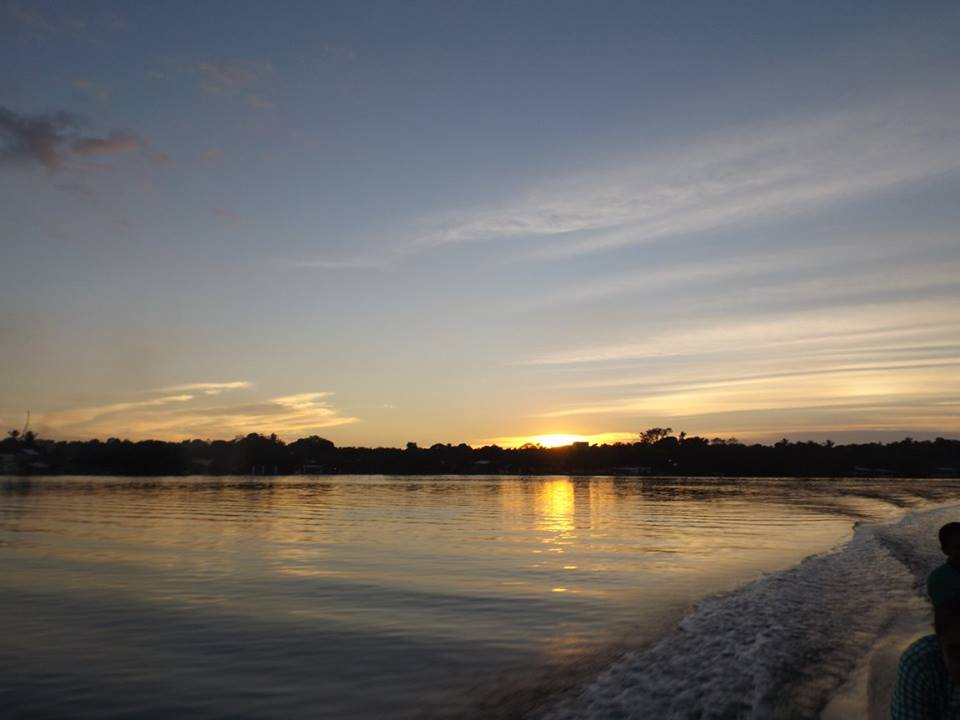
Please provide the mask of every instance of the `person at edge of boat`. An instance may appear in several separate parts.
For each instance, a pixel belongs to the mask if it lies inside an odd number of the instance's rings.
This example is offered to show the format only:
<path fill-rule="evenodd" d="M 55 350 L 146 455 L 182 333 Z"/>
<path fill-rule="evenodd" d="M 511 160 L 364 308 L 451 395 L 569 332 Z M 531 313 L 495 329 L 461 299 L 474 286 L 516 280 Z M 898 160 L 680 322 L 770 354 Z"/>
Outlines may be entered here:
<path fill-rule="evenodd" d="M 912 643 L 902 654 L 899 662 L 892 696 L 890 714 L 891 720 L 960 720 L 960 598 L 952 598 L 934 608 L 934 634 L 925 636 Z"/>
<path fill-rule="evenodd" d="M 952 598 L 960 597 L 960 522 L 950 522 L 941 527 L 938 533 L 941 549 L 947 557 L 947 561 L 932 571 L 927 578 L 927 592 L 934 607 Z"/>

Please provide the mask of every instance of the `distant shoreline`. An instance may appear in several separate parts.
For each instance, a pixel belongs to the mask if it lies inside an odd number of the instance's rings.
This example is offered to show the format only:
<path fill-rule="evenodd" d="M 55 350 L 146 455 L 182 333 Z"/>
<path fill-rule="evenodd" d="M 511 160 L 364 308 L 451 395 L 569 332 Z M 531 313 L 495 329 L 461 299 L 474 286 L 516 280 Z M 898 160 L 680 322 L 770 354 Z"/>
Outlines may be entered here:
<path fill-rule="evenodd" d="M 56 441 L 12 434 L 0 442 L 0 475 L 174 476 L 391 475 L 448 475 L 481 476 L 490 475 L 652 477 L 724 477 L 889 478 L 960 478 L 960 440 L 944 439 L 917 441 L 907 438 L 897 442 L 850 444 L 781 441 L 772 445 L 744 444 L 732 439 L 675 436 L 657 428 L 643 433 L 639 442 L 594 445 L 584 442 L 551 448 L 529 445 L 518 448 L 440 444 L 425 448 L 409 442 L 406 448 L 338 447 L 328 440 L 313 435 L 287 444 L 275 435 L 250 434 L 233 440 L 134 441 L 120 440 Z"/>

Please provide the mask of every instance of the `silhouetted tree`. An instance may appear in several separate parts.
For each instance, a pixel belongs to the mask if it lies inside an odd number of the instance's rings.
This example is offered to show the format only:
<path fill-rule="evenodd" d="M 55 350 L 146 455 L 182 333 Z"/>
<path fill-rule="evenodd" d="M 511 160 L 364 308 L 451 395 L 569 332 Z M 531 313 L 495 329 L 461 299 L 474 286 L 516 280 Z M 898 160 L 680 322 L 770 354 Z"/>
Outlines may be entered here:
<path fill-rule="evenodd" d="M 643 431 L 640 435 L 640 442 L 644 444 L 654 444 L 670 436 L 672 432 L 672 428 L 665 428 L 655 427 Z"/>

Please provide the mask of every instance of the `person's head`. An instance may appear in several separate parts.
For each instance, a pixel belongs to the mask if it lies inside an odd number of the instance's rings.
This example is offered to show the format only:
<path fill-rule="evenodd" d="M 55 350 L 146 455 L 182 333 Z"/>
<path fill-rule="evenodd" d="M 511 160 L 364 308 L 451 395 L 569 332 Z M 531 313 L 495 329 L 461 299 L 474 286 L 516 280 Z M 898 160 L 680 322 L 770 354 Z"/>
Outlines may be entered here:
<path fill-rule="evenodd" d="M 941 527 L 938 534 L 941 548 L 945 555 L 952 560 L 960 563 L 960 522 L 950 522 Z"/>
<path fill-rule="evenodd" d="M 936 606 L 934 613 L 934 628 L 939 640 L 944 660 L 950 675 L 954 682 L 960 684 L 960 598 L 955 597 Z"/>

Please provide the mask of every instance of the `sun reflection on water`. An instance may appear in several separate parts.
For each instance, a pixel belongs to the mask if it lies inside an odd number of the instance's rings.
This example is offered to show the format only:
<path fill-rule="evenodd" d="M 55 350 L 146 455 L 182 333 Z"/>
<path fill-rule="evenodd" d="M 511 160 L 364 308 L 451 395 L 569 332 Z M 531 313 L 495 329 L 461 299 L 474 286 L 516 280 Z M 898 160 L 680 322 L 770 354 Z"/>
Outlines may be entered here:
<path fill-rule="evenodd" d="M 536 500 L 536 523 L 539 528 L 558 533 L 570 532 L 574 529 L 576 505 L 575 494 L 573 482 L 567 478 L 559 478 L 545 481 L 539 484 Z"/>

